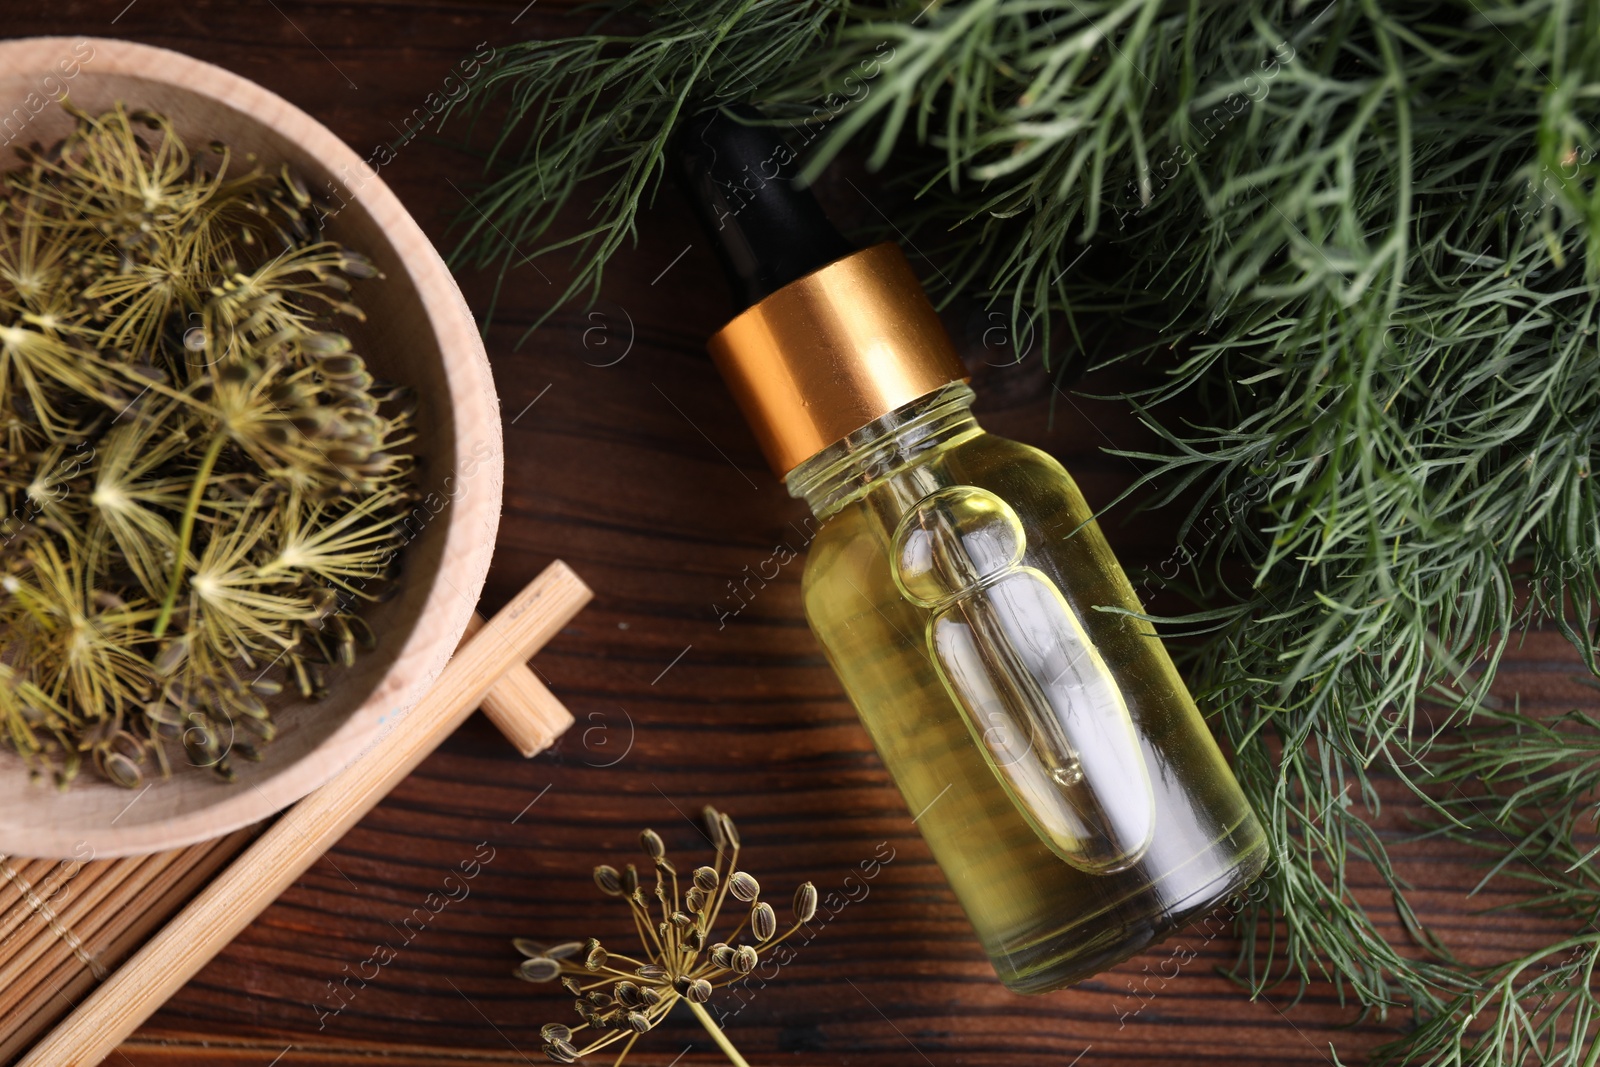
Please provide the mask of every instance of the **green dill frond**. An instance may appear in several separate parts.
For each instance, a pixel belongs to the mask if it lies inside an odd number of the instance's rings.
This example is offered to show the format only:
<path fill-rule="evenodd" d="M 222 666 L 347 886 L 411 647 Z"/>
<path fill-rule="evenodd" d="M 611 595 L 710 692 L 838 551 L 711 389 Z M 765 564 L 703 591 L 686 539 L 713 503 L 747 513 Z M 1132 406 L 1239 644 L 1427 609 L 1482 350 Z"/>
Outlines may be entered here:
<path fill-rule="evenodd" d="M 1548 1067 L 1591 1067 L 1594 1042 L 1600 1038 L 1600 1000 L 1594 993 L 1595 967 L 1600 961 L 1600 934 L 1592 932 L 1550 944 L 1542 950 L 1490 970 L 1480 989 L 1453 997 L 1440 1011 L 1403 1038 L 1375 1049 L 1370 1062 L 1377 1067 L 1495 1067 L 1499 1065 L 1539 1064 Z"/>
<path fill-rule="evenodd" d="M 1429 821 L 1428 835 L 1445 837 L 1485 854 L 1485 872 L 1474 894 L 1497 878 L 1518 888 L 1517 909 L 1577 921 L 1592 928 L 1600 919 L 1600 873 L 1592 864 L 1600 849 L 1600 719 L 1577 710 L 1551 720 L 1534 718 L 1515 711 L 1482 709 L 1470 725 L 1443 738 L 1429 754 L 1428 780 L 1439 800 L 1438 810 Z"/>
<path fill-rule="evenodd" d="M 849 6 L 844 1 L 776 3 L 755 0 L 712 0 L 683 7 L 668 4 L 652 8 L 649 27 L 636 34 L 591 34 L 551 41 L 531 41 L 507 47 L 471 98 L 480 109 L 492 99 L 510 104 L 505 129 L 493 140 L 488 163 L 496 175 L 460 219 L 460 237 L 451 258 L 460 265 L 499 267 L 502 286 L 510 269 L 563 249 L 573 251 L 573 275 L 551 302 L 550 310 L 579 295 L 597 295 L 606 260 L 637 237 L 637 213 L 653 199 L 665 174 L 668 143 L 678 121 L 706 105 L 746 100 L 765 86 L 788 79 L 809 53 L 836 33 Z M 598 181 L 600 192 L 581 233 L 547 241 L 549 228 L 582 183 Z"/>

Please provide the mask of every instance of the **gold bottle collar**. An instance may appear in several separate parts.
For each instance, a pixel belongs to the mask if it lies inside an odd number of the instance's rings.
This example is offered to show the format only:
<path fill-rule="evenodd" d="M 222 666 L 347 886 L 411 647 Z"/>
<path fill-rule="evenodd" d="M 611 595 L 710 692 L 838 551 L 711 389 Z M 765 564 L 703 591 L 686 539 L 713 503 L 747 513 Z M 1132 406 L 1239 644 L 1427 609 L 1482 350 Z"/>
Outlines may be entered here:
<path fill-rule="evenodd" d="M 710 339 L 708 349 L 780 478 L 823 449 L 903 405 L 968 376 L 912 268 L 896 243 L 888 242 L 856 252 L 792 282 L 749 307 Z"/>

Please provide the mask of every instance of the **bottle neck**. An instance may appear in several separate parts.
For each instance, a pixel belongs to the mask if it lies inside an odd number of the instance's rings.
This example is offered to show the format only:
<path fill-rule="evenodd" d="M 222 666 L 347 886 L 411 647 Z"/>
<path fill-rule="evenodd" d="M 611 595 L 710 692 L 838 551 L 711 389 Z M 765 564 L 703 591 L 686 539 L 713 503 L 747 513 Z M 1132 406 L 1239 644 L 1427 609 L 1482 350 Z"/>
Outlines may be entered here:
<path fill-rule="evenodd" d="M 889 412 L 804 461 L 787 475 L 786 484 L 791 496 L 804 500 L 819 520 L 825 520 L 878 482 L 917 463 L 957 438 L 982 432 L 969 409 L 975 395 L 963 382 L 953 382 Z"/>

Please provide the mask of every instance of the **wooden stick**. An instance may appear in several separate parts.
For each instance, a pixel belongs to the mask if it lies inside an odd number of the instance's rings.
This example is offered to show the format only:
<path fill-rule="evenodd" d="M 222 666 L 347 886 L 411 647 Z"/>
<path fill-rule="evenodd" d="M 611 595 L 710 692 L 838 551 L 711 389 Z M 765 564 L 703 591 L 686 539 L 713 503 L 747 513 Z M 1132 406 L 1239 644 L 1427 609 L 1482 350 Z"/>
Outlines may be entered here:
<path fill-rule="evenodd" d="M 519 664 L 499 679 L 483 700 L 482 709 L 486 715 L 525 758 L 531 758 L 546 749 L 574 723 L 573 716 L 526 664 Z M 481 615 L 474 614 L 469 622 L 462 644 L 472 639 L 485 624 Z"/>
<path fill-rule="evenodd" d="M 396 726 L 335 778 L 293 806 L 245 852 L 22 1059 L 15 1067 L 93 1067 L 194 975 L 419 764 L 477 707 L 499 677 L 543 646 L 593 595 L 568 566 L 557 560 L 495 616 L 478 635 L 456 653 L 427 694 Z"/>

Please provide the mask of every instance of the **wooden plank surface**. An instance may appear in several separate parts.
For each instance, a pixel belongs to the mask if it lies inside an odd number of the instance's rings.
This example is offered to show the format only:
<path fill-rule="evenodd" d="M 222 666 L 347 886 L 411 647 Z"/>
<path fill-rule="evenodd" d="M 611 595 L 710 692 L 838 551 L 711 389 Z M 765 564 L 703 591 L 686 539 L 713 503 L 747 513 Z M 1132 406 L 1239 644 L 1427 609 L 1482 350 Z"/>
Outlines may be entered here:
<path fill-rule="evenodd" d="M 811 878 L 826 893 L 887 842 L 895 859 L 765 987 L 748 995 L 730 1029 L 752 1063 L 903 1065 L 1164 1064 L 1325 1064 L 1332 1041 L 1351 1064 L 1403 1019 L 1345 1029 L 1355 1016 L 1322 984 L 1291 1009 L 1292 986 L 1251 1003 L 1213 969 L 1233 959 L 1233 942 L 1192 931 L 1178 938 L 1196 957 L 1175 974 L 1165 945 L 1067 993 L 1022 999 L 998 985 L 799 614 L 799 563 L 782 568 L 735 617 L 729 587 L 768 560 L 805 514 L 768 472 L 701 348 L 726 311 L 713 259 L 670 188 L 641 222 L 641 241 L 613 264 L 596 311 L 564 310 L 519 348 L 517 340 L 566 279 L 560 259 L 515 273 L 488 339 L 507 431 L 506 517 L 482 609 L 490 614 L 556 556 L 571 562 L 598 598 L 534 663 L 579 721 L 550 754 L 526 762 L 480 717 L 473 718 L 107 1062 L 127 1067 L 415 1065 L 540 1062 L 538 1026 L 571 1015 L 567 1000 L 512 979 L 511 936 L 621 935 L 624 912 L 594 890 L 587 873 L 595 863 L 633 858 L 637 828 L 653 824 L 687 863 L 699 836 L 685 816 L 712 802 L 739 818 L 752 871 L 773 887 Z M 178 49 L 254 78 L 309 111 L 363 153 L 396 139 L 406 119 L 473 48 L 582 28 L 559 4 L 362 0 L 7 0 L 3 34 L 113 34 Z M 1142 443 L 1135 423 L 1116 406 L 1059 398 L 1035 360 L 1005 368 L 980 317 L 956 313 L 951 324 L 975 367 L 987 427 L 1048 449 L 1069 465 L 1093 504 L 1110 501 L 1134 473 L 1100 449 Z M 1471 856 L 1438 846 L 1400 852 L 1425 920 L 1468 958 L 1490 960 L 1543 935 L 1537 921 L 1478 914 L 1504 897 L 1466 894 L 1479 877 Z M 441 243 L 479 169 L 449 128 L 405 145 L 382 173 L 432 238 Z M 1556 635 L 1538 635 L 1513 652 L 1504 681 L 1534 710 L 1593 704 L 1576 660 Z M 639 1045 L 629 1062 L 656 1065 L 721 1062 L 693 1020 L 674 1018 Z M 1161 520 L 1111 520 L 1107 532 L 1127 563 L 1162 559 L 1172 538 Z M 836 211 L 863 211 L 847 185 L 824 189 Z M 465 278 L 474 309 L 487 307 L 490 278 Z M 1386 916 L 1373 877 L 1355 889 Z M 398 949 L 381 968 L 370 962 L 379 943 Z M 1408 808 L 1398 794 L 1388 817 L 1401 828 Z"/>

